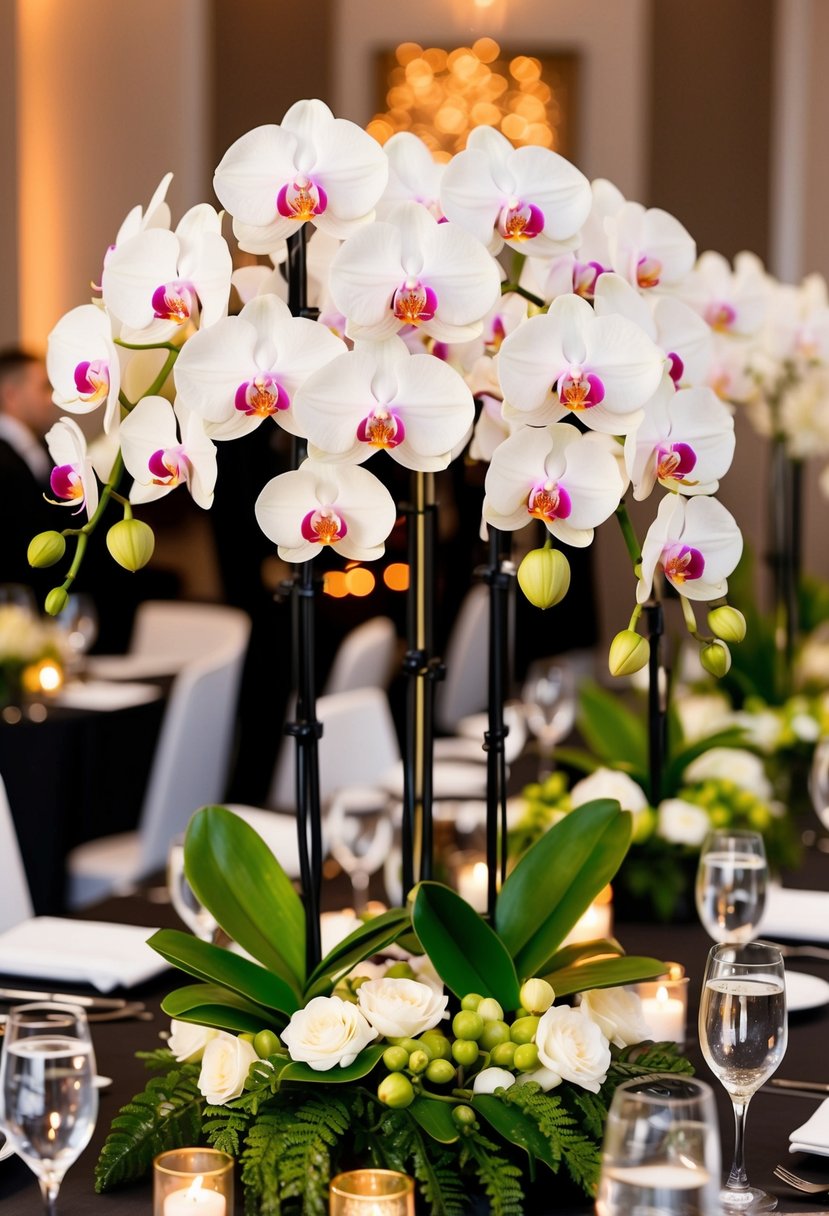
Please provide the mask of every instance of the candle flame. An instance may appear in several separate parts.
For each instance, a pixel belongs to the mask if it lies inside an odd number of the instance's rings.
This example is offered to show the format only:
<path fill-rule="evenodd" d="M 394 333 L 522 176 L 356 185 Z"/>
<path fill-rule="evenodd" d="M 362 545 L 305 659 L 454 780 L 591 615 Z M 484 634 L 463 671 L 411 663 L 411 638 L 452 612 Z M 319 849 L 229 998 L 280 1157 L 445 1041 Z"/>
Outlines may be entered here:
<path fill-rule="evenodd" d="M 666 986 L 660 985 L 657 990 L 656 997 L 657 1002 L 662 1003 L 666 1002 L 669 998 L 669 994 Z"/>
<path fill-rule="evenodd" d="M 198 1175 L 186 1192 L 187 1199 L 197 1200 L 202 1190 L 203 1179 L 203 1175 Z"/>

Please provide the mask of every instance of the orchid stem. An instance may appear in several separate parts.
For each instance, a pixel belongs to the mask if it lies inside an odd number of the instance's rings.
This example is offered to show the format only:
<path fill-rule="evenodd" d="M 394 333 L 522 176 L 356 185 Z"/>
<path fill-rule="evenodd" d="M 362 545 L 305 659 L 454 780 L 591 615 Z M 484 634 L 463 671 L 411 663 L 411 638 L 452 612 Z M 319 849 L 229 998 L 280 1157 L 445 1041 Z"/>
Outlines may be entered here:
<path fill-rule="evenodd" d="M 516 283 L 510 282 L 505 282 L 501 284 L 501 292 L 502 296 L 507 294 L 514 293 L 540 308 L 546 308 L 546 302 L 541 298 L 530 292 Z"/>
<path fill-rule="evenodd" d="M 82 563 L 89 537 L 95 530 L 120 479 L 123 472 L 123 459 L 119 451 L 114 463 L 108 480 L 101 493 L 97 508 L 86 524 L 75 533 L 78 539 L 74 557 L 66 576 L 63 586 L 67 592 L 78 573 Z M 119 501 L 124 501 L 119 494 Z"/>
<path fill-rule="evenodd" d="M 614 512 L 620 527 L 627 550 L 632 562 L 635 573 L 639 576 L 642 558 L 641 548 L 624 500 L 622 499 Z"/>

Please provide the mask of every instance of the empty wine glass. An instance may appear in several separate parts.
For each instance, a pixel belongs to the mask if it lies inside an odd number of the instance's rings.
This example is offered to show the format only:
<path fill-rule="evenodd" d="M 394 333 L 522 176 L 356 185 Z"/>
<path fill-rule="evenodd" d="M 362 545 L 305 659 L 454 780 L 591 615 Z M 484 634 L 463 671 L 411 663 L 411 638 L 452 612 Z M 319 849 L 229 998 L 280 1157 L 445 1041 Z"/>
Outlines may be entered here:
<path fill-rule="evenodd" d="M 768 868 L 763 838 L 758 832 L 724 829 L 711 831 L 703 844 L 698 864 L 695 893 L 698 915 L 708 934 L 717 942 L 744 942 L 750 940 L 762 918 L 765 907 Z"/>
<path fill-rule="evenodd" d="M 544 779 L 552 773 L 554 748 L 569 734 L 575 722 L 576 702 L 575 680 L 572 668 L 563 660 L 547 659 L 533 662 L 529 668 L 522 687 L 521 697 L 528 727 L 538 740 L 540 757 L 539 764 L 539 781 Z"/>
<path fill-rule="evenodd" d="M 674 1074 L 654 1074 L 622 1083 L 615 1090 L 605 1126 L 601 1172 L 596 1206 L 597 1216 L 628 1216 L 632 1213 L 672 1216 L 709 1216 L 719 1212 L 720 1151 L 716 1107 L 712 1088 L 702 1080 Z"/>
<path fill-rule="evenodd" d="M 10 1143 L 39 1179 L 46 1215 L 54 1215 L 60 1185 L 66 1172 L 89 1142 L 97 1119 L 98 1095 L 95 1085 L 95 1061 L 87 1020 L 83 1010 L 72 1005 L 40 1002 L 14 1007 L 7 1016 L 0 1067 L 0 1121 Z"/>
<path fill-rule="evenodd" d="M 385 862 L 392 848 L 394 836 L 394 828 L 388 812 L 387 797 L 382 791 L 367 789 L 363 790 L 342 790 L 333 798 L 326 822 L 326 840 L 329 851 L 351 880 L 355 910 L 359 913 L 367 902 L 370 878 Z"/>
<path fill-rule="evenodd" d="M 86 593 L 73 593 L 68 596 L 66 604 L 55 619 L 63 631 L 68 651 L 69 666 L 78 669 L 82 666 L 85 657 L 97 638 L 99 627 L 98 615 L 93 599 Z"/>
<path fill-rule="evenodd" d="M 749 1185 L 745 1168 L 744 1149 L 745 1118 L 750 1099 L 756 1091 L 776 1070 L 787 1048 L 787 1020 L 784 964 L 779 948 L 757 941 L 745 943 L 721 943 L 711 947 L 705 969 L 699 1014 L 699 1036 L 704 1059 L 731 1098 L 735 1117 L 735 1146 L 731 1170 L 719 1197 L 722 1206 L 728 1213 L 768 1211 L 776 1206 L 777 1198 Z"/>
<path fill-rule="evenodd" d="M 186 877 L 184 862 L 184 835 L 175 837 L 169 846 L 167 862 L 167 884 L 171 903 L 180 918 L 196 937 L 209 942 L 215 942 L 219 931 L 218 923 L 209 911 L 202 905 Z"/>
<path fill-rule="evenodd" d="M 829 829 L 829 737 L 820 740 L 815 747 L 811 764 L 808 785 L 809 792 L 813 807 L 825 828 Z"/>

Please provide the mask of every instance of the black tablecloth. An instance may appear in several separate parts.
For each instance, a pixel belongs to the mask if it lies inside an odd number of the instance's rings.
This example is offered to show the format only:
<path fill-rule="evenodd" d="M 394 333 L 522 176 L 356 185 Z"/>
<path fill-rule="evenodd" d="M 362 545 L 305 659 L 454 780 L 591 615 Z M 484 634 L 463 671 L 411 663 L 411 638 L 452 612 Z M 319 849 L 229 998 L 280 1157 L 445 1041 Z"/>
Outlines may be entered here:
<path fill-rule="evenodd" d="M 36 914 L 59 915 L 64 911 L 65 859 L 71 848 L 90 839 L 132 829 L 136 826 L 166 702 L 169 681 L 158 682 L 160 699 L 123 709 L 97 713 L 50 706 L 42 722 L 25 718 L 16 724 L 0 723 L 0 774 L 5 784 Z"/>
<path fill-rule="evenodd" d="M 98 1024 L 92 1027 L 99 1071 L 115 1080 L 113 1086 L 102 1092 L 98 1124 L 92 1142 L 66 1176 L 59 1205 L 60 1216 L 151 1216 L 151 1183 L 146 1182 L 97 1197 L 93 1191 L 93 1166 L 117 1109 L 144 1086 L 148 1075 L 133 1053 L 158 1047 L 169 1023 L 158 1007 L 163 994 L 178 984 L 181 977 L 170 970 L 152 984 L 131 994 L 146 1000 L 155 1013 L 153 1021 Z M 747 1161 L 750 1180 L 780 1197 L 780 1212 L 827 1212 L 829 1196 L 804 1197 L 779 1184 L 772 1174 L 775 1163 L 786 1162 L 797 1169 L 799 1159 L 788 1155 L 788 1134 L 811 1114 L 820 1100 L 760 1090 L 752 1101 L 747 1121 Z M 696 1024 L 699 989 L 710 941 L 698 924 L 660 925 L 634 923 L 616 925 L 617 932 L 628 953 L 644 953 L 683 963 L 690 978 L 687 1053 L 700 1075 L 711 1083 L 717 1096 L 724 1166 L 728 1164 L 733 1146 L 733 1120 L 727 1095 L 705 1066 L 697 1043 Z M 829 1080 L 826 1045 L 829 1034 L 829 1005 L 791 1016 L 788 1051 L 779 1071 L 788 1078 Z M 33 1176 L 21 1160 L 12 1158 L 0 1164 L 0 1212 L 16 1216 L 42 1216 L 41 1199 Z M 93 911 L 95 916 L 135 924 L 178 925 L 170 906 L 135 897 L 110 901 Z M 797 886 L 823 887 L 829 879 L 829 857 L 814 850 L 797 876 Z M 829 980 L 829 963 L 799 958 L 796 969 L 810 971 Z M 572 1209 L 555 1206 L 555 1184 L 550 1182 L 551 1213 L 582 1215 L 591 1209 L 588 1203 Z M 809 1158 L 829 1185 L 829 1159 Z M 330 906 L 342 906 L 341 890 L 333 884 L 328 890 Z M 242 1214 L 241 1195 L 237 1193 L 237 1213 Z"/>

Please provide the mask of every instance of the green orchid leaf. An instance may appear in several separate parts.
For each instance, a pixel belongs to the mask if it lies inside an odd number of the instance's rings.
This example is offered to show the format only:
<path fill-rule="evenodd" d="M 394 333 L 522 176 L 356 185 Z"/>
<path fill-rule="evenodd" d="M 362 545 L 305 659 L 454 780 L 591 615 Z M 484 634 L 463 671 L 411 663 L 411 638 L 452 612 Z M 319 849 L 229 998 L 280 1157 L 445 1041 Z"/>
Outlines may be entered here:
<path fill-rule="evenodd" d="M 185 869 L 187 877 L 198 899 L 212 914 L 225 932 L 264 967 L 282 978 L 299 997 L 305 980 L 305 921 L 302 903 L 291 882 L 265 843 L 243 819 L 222 807 L 208 806 L 198 811 L 190 821 L 185 842 Z"/>
<path fill-rule="evenodd" d="M 612 955 L 619 956 L 624 955 L 624 948 L 614 939 L 596 939 L 591 941 L 579 942 L 563 947 L 559 950 L 539 969 L 545 975 L 549 972 L 571 967 L 580 962 L 598 955 Z"/>
<path fill-rule="evenodd" d="M 162 1002 L 161 1009 L 172 1018 L 238 1033 L 245 1032 L 257 1033 L 261 1029 L 272 1028 L 278 1031 L 284 1028 L 286 1018 L 280 1018 L 271 1010 L 263 1008 L 231 991 L 215 985 L 200 985 L 187 986 L 169 993 Z"/>
<path fill-rule="evenodd" d="M 555 759 L 557 764 L 587 774 L 591 773 L 603 766 L 603 761 L 585 750 L 575 748 L 555 747 Z"/>
<path fill-rule="evenodd" d="M 652 958 L 637 956 L 623 956 L 585 962 L 581 964 L 552 971 L 544 976 L 554 989 L 557 998 L 592 989 L 621 986 L 664 975 L 666 971 L 666 962 Z"/>
<path fill-rule="evenodd" d="M 587 745 L 588 749 L 614 768 L 626 763 L 641 772 L 648 772 L 648 756 L 647 735 L 645 725 L 635 713 L 625 707 L 615 694 L 603 689 L 596 683 L 586 682 L 580 690 L 577 720 L 579 730 Z"/>
<path fill-rule="evenodd" d="M 286 1081 L 342 1084 L 362 1079 L 374 1069 L 388 1046 L 387 1042 L 370 1045 L 361 1052 L 353 1063 L 343 1068 L 336 1066 L 325 1071 L 312 1069 L 309 1065 L 303 1062 L 291 1062 L 280 1072 L 280 1082 Z"/>
<path fill-rule="evenodd" d="M 458 997 L 474 992 L 495 998 L 507 1010 L 516 1009 L 519 1003 L 519 985 L 516 970 L 510 955 L 496 933 L 469 904 L 450 888 L 437 882 L 422 882 L 416 887 L 411 921 L 423 948 L 447 987 Z"/>
<path fill-rule="evenodd" d="M 187 933 L 175 930 L 159 930 L 148 940 L 148 944 L 170 963 L 198 979 L 225 987 L 264 1006 L 289 1015 L 299 1008 L 300 1004 L 292 988 L 280 978 L 257 964 L 231 951 L 200 940 Z"/>
<path fill-rule="evenodd" d="M 718 747 L 745 748 L 747 740 L 746 733 L 741 727 L 729 727 L 686 745 L 670 757 L 665 767 L 663 784 L 666 794 L 675 792 L 682 784 L 685 770 L 692 762 L 711 748 Z"/>
<path fill-rule="evenodd" d="M 614 800 L 603 799 L 584 804 L 571 812 L 552 827 L 525 853 L 505 882 L 497 900 L 495 917 L 498 934 L 514 961 L 516 970 L 521 979 L 538 974 L 538 970 L 554 953 L 593 900 L 616 873 L 628 849 L 631 835 L 631 816 Z"/>
<path fill-rule="evenodd" d="M 494 1129 L 502 1137 L 527 1152 L 531 1165 L 536 1160 L 543 1161 L 553 1172 L 558 1169 L 559 1161 L 553 1156 L 550 1143 L 540 1130 L 537 1123 L 532 1120 L 515 1107 L 507 1104 L 494 1095 L 477 1094 L 473 1096 L 471 1103 L 473 1107 Z"/>
<path fill-rule="evenodd" d="M 451 1115 L 451 1107 L 444 1102 L 418 1095 L 408 1108 L 408 1113 L 431 1138 L 440 1143 L 449 1144 L 456 1142 L 459 1137 L 459 1130 Z"/>
<path fill-rule="evenodd" d="M 402 934 L 410 929 L 410 917 L 407 909 L 392 909 L 362 924 L 340 943 L 322 960 L 309 978 L 304 1000 L 328 993 L 338 978 L 366 959 L 380 952 L 396 941 Z"/>

